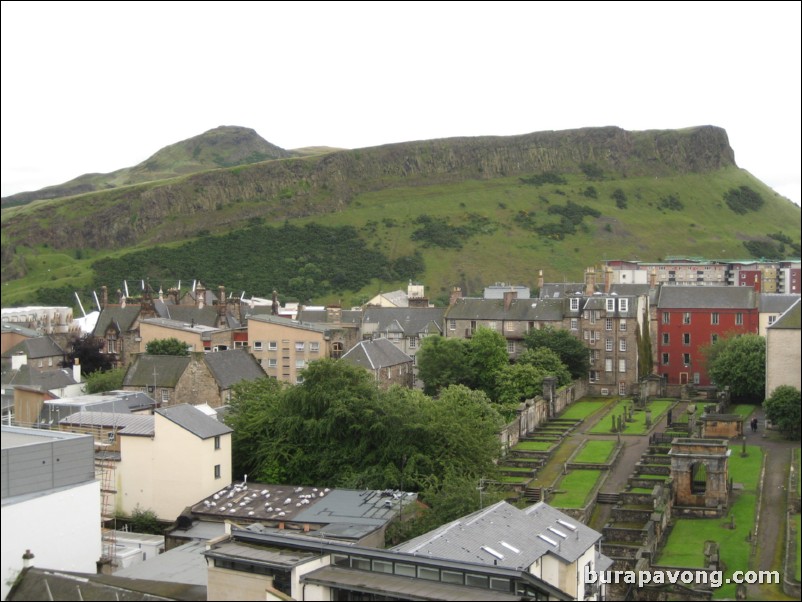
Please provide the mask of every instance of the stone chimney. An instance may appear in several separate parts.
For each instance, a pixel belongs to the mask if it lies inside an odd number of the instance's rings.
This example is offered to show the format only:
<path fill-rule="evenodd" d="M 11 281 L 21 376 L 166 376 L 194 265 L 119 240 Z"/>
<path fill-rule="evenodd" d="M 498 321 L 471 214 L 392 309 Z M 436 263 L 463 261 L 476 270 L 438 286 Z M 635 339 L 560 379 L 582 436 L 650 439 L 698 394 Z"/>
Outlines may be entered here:
<path fill-rule="evenodd" d="M 342 310 L 341 306 L 337 305 L 326 306 L 327 318 L 327 322 L 337 324 L 341 323 L 342 317 Z"/>
<path fill-rule="evenodd" d="M 121 289 L 117 289 L 117 291 L 119 302 L 120 307 L 125 308 L 126 298 Z"/>
<path fill-rule="evenodd" d="M 449 306 L 453 306 L 458 299 L 462 298 L 462 292 L 460 287 L 454 286 L 451 293 L 449 301 Z"/>
<path fill-rule="evenodd" d="M 517 295 L 518 295 L 517 291 L 505 291 L 503 295 L 504 305 L 504 312 L 509 311 L 513 300 L 517 299 Z"/>
<path fill-rule="evenodd" d="M 412 297 L 408 299 L 408 308 L 429 308 L 429 301 L 427 297 Z"/>
<path fill-rule="evenodd" d="M 591 296 L 595 293 L 596 277 L 596 273 L 594 267 L 587 267 L 585 273 L 585 296 Z"/>
<path fill-rule="evenodd" d="M 279 306 L 278 295 L 277 290 L 274 289 L 272 293 L 271 314 L 274 315 L 279 315 Z"/>
<path fill-rule="evenodd" d="M 226 324 L 226 319 L 227 307 L 225 290 L 225 286 L 218 286 L 218 317 L 217 319 L 219 327 L 224 327 Z"/>
<path fill-rule="evenodd" d="M 611 267 L 606 266 L 604 272 L 604 284 L 605 294 L 609 294 L 611 290 L 613 277 L 613 271 Z"/>
<path fill-rule="evenodd" d="M 204 306 L 205 300 L 206 290 L 200 282 L 195 289 L 195 303 L 197 308 L 201 310 Z"/>
<path fill-rule="evenodd" d="M 649 273 L 649 283 L 650 289 L 655 289 L 657 286 L 657 270 L 654 268 L 652 268 Z"/>
<path fill-rule="evenodd" d="M 106 285 L 101 286 L 101 310 L 105 309 L 108 305 L 108 289 Z"/>
<path fill-rule="evenodd" d="M 73 378 L 77 383 L 81 383 L 81 374 L 80 359 L 75 357 L 73 368 Z"/>
<path fill-rule="evenodd" d="M 541 269 L 538 274 L 537 285 L 538 291 L 542 290 L 544 286 L 544 283 L 543 270 Z"/>

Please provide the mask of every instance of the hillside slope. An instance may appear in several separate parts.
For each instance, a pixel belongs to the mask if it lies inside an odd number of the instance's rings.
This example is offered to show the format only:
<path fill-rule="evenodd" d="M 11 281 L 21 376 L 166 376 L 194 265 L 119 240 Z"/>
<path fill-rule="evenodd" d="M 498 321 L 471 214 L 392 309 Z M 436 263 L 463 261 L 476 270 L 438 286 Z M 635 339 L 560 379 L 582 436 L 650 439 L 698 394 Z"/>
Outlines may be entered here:
<path fill-rule="evenodd" d="M 24 205 L 36 200 L 61 198 L 140 183 L 166 179 L 216 168 L 233 166 L 295 156 L 293 152 L 285 150 L 266 141 L 252 129 L 235 126 L 220 126 L 199 135 L 165 147 L 138 165 L 121 169 L 105 174 L 85 174 L 62 184 L 47 187 L 37 191 L 25 192 L 5 197 L 0 202 L 4 208 Z"/>

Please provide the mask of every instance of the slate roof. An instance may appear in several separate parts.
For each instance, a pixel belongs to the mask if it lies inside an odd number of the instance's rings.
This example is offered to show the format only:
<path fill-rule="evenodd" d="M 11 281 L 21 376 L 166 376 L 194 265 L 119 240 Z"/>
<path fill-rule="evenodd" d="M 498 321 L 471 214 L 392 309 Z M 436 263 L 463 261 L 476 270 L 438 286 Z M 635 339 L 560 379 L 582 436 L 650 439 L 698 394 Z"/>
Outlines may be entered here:
<path fill-rule="evenodd" d="M 27 364 L 22 366 L 17 370 L 4 370 L 2 374 L 2 381 L 3 385 L 17 385 L 33 387 L 43 391 L 47 391 L 64 388 L 70 385 L 77 384 L 73 377 L 72 370 L 65 369 L 55 370 L 41 370 Z"/>
<path fill-rule="evenodd" d="M 362 319 L 362 310 L 341 310 L 341 317 L 339 322 L 329 322 L 328 317 L 328 313 L 326 310 L 312 309 L 301 309 L 297 315 L 297 320 L 303 322 L 321 324 L 335 323 L 344 324 L 352 324 L 359 325 Z"/>
<path fill-rule="evenodd" d="M 782 314 L 772 325 L 767 328 L 772 329 L 779 330 L 782 329 L 793 329 L 800 330 L 801 326 L 801 304 L 799 299 L 797 299 L 796 303 Z"/>
<path fill-rule="evenodd" d="M 503 299 L 505 293 L 513 291 L 518 293 L 518 298 L 523 299 L 527 299 L 531 297 L 531 292 L 529 287 L 521 285 L 495 284 L 496 285 L 485 286 L 483 296 L 486 299 Z"/>
<path fill-rule="evenodd" d="M 522 511 L 504 501 L 456 520 L 391 549 L 423 556 L 515 568 L 528 567 L 545 554 L 552 554 L 568 564 L 574 562 L 601 538 L 601 534 L 542 502 Z"/>
<path fill-rule="evenodd" d="M 59 420 L 59 425 L 66 425 L 93 426 L 118 429 L 120 434 L 143 436 L 152 436 L 154 432 L 154 419 L 153 415 L 147 415 L 93 411 L 79 411 Z"/>
<path fill-rule="evenodd" d="M 545 283 L 541 289 L 539 295 L 541 299 L 552 298 L 558 298 L 584 295 L 585 289 L 585 283 Z M 599 290 L 599 286 L 597 285 L 594 290 Z"/>
<path fill-rule="evenodd" d="M 460 298 L 446 311 L 445 319 L 481 320 L 544 321 L 562 321 L 564 313 L 564 302 L 560 299 L 516 299 L 511 302 L 509 309 L 505 311 L 504 300 L 472 298 Z"/>
<path fill-rule="evenodd" d="M 759 295 L 759 311 L 762 313 L 772 313 L 781 314 L 794 305 L 800 298 L 800 294 L 787 294 L 763 293 Z"/>
<path fill-rule="evenodd" d="M 115 575 L 89 574 L 29 567 L 24 569 L 8 594 L 6 600 L 26 601 L 57 600 L 69 601 L 112 600 L 192 600 L 203 601 L 207 599 L 206 590 L 204 586 L 120 577 Z"/>
<path fill-rule="evenodd" d="M 216 327 L 218 317 L 217 308 L 206 304 L 201 310 L 191 305 L 178 305 L 165 303 L 157 300 L 153 303 L 158 317 L 189 324 L 193 323 L 199 326 Z"/>
<path fill-rule="evenodd" d="M 142 578 L 173 583 L 183 583 L 205 586 L 207 582 L 207 567 L 204 555 L 207 545 L 205 541 L 194 541 L 179 546 L 128 567 L 115 571 L 114 575 L 119 577 Z"/>
<path fill-rule="evenodd" d="M 13 322 L 7 321 L 3 321 L 1 325 L 3 333 L 11 332 L 32 338 L 41 336 L 39 332 L 33 329 L 31 329 Z"/>
<path fill-rule="evenodd" d="M 190 356 L 142 355 L 137 356 L 126 372 L 123 382 L 123 387 L 139 387 L 152 386 L 174 388 L 188 366 L 191 360 Z"/>
<path fill-rule="evenodd" d="M 61 356 L 65 354 L 64 350 L 49 336 L 39 336 L 23 340 L 5 352 L 2 357 L 6 358 L 23 353 L 31 360 L 42 358 Z"/>
<path fill-rule="evenodd" d="M 424 334 L 437 334 L 443 331 L 444 308 L 366 308 L 362 317 L 362 325 L 363 331 L 378 332 L 402 332 L 406 337 Z"/>
<path fill-rule="evenodd" d="M 215 436 L 224 435 L 233 432 L 231 428 L 213 418 L 208 416 L 196 408 L 188 404 L 181 404 L 157 409 L 156 408 L 155 413 L 171 421 L 197 436 L 201 439 L 207 439 Z"/>
<path fill-rule="evenodd" d="M 412 358 L 396 347 L 389 339 L 380 338 L 375 340 L 361 341 L 342 356 L 341 360 L 373 371 L 386 367 L 413 362 Z"/>
<path fill-rule="evenodd" d="M 120 332 L 125 332 L 130 330 L 140 314 L 141 309 L 139 305 L 127 305 L 126 307 L 112 306 L 108 306 L 101 311 L 93 331 L 94 336 L 99 337 L 103 337 L 106 331 L 111 324 L 116 324 Z"/>
<path fill-rule="evenodd" d="M 200 334 L 219 331 L 220 329 L 214 326 L 209 326 L 191 322 L 186 322 L 174 319 L 164 318 L 149 318 L 140 320 L 140 324 L 149 324 L 166 328 L 191 332 L 196 334 Z"/>
<path fill-rule="evenodd" d="M 204 360 L 214 378 L 222 390 L 230 389 L 233 385 L 243 381 L 255 380 L 267 376 L 261 365 L 246 349 L 235 349 L 204 354 Z"/>
<path fill-rule="evenodd" d="M 752 287 L 718 286 L 663 286 L 660 291 L 658 303 L 658 309 L 752 309 L 757 307 L 757 294 Z"/>
<path fill-rule="evenodd" d="M 120 413 L 129 414 L 134 412 L 151 408 L 155 406 L 155 401 L 142 392 L 118 391 L 104 393 L 84 395 L 45 401 L 40 412 L 40 423 L 52 424 L 64 417 L 76 412 L 85 411 L 109 413 Z"/>

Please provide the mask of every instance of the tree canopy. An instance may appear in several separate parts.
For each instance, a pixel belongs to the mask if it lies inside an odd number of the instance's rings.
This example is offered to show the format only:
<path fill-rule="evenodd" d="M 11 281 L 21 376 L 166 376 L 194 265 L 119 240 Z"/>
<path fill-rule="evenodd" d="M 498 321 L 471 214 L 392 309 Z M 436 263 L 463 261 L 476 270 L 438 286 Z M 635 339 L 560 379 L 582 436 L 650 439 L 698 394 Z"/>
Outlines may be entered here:
<path fill-rule="evenodd" d="M 108 370 L 104 372 L 100 371 L 96 371 L 90 374 L 86 378 L 86 393 L 89 394 L 99 393 L 121 389 L 126 371 L 126 368 L 121 367 Z"/>
<path fill-rule="evenodd" d="M 560 330 L 549 327 L 547 328 L 530 330 L 525 337 L 525 343 L 528 349 L 535 350 L 544 347 L 554 352 L 568 369 L 573 379 L 586 377 L 590 368 L 589 356 L 587 348 L 579 339 L 573 336 L 566 330 Z"/>
<path fill-rule="evenodd" d="M 769 398 L 764 401 L 763 406 L 766 416 L 787 438 L 800 440 L 800 427 L 802 400 L 800 390 L 788 385 L 782 385 L 777 387 Z"/>
<path fill-rule="evenodd" d="M 708 375 L 720 387 L 728 386 L 733 397 L 740 400 L 755 401 L 762 399 L 765 389 L 765 355 L 766 347 L 764 337 L 750 334 L 723 338 L 702 350 L 706 359 Z"/>
<path fill-rule="evenodd" d="M 88 375 L 97 371 L 107 371 L 113 367 L 115 356 L 111 354 L 105 354 L 101 352 L 104 344 L 102 339 L 98 339 L 90 334 L 81 337 L 77 337 L 71 340 L 68 352 L 62 366 L 68 368 L 74 365 L 76 359 L 78 359 L 81 367 L 82 373 Z"/>
<path fill-rule="evenodd" d="M 149 341 L 146 345 L 146 353 L 149 355 L 160 355 L 181 356 L 185 356 L 189 355 L 189 345 L 172 337 L 164 339 L 156 339 Z"/>

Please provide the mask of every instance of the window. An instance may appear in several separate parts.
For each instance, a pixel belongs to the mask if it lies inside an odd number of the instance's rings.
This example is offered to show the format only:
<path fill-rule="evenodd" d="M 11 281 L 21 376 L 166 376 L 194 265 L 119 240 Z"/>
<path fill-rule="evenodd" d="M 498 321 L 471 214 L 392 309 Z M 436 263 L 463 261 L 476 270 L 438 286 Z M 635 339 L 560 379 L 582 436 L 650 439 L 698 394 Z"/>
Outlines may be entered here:
<path fill-rule="evenodd" d="M 691 337 L 690 333 L 683 333 L 683 345 L 687 346 L 691 344 Z"/>
<path fill-rule="evenodd" d="M 494 331 L 498 330 L 497 329 L 497 325 L 496 321 L 492 321 L 488 322 L 488 328 Z"/>
<path fill-rule="evenodd" d="M 614 330 L 613 329 L 613 319 L 611 318 L 606 318 L 605 323 L 605 330 L 610 331 Z"/>
<path fill-rule="evenodd" d="M 662 359 L 661 364 L 665 366 L 669 365 L 669 353 L 662 353 Z"/>
<path fill-rule="evenodd" d="M 662 336 L 662 344 L 665 345 L 669 345 L 670 341 L 670 337 L 669 333 L 663 333 Z"/>
<path fill-rule="evenodd" d="M 607 338 L 605 341 L 605 351 L 609 352 L 613 351 L 614 344 L 614 340 L 611 338 Z"/>
<path fill-rule="evenodd" d="M 618 392 L 619 396 L 625 396 L 627 393 L 626 387 L 626 383 L 625 381 L 621 381 L 620 383 L 619 381 L 619 390 Z"/>
<path fill-rule="evenodd" d="M 628 311 L 628 307 L 629 299 L 625 299 L 621 298 L 623 299 L 619 299 L 619 311 L 623 313 L 629 312 Z"/>
<path fill-rule="evenodd" d="M 161 391 L 161 400 L 164 404 L 165 403 L 169 402 L 170 397 L 170 393 L 169 389 L 162 388 Z"/>
<path fill-rule="evenodd" d="M 596 322 L 597 317 L 595 312 L 594 311 L 590 311 L 589 314 L 589 320 L 591 324 L 595 324 Z"/>
<path fill-rule="evenodd" d="M 612 372 L 613 370 L 613 362 L 612 358 L 606 358 L 605 361 L 605 371 L 608 372 Z"/>
<path fill-rule="evenodd" d="M 768 318 L 768 324 L 769 326 L 773 324 L 776 320 L 777 318 L 778 317 L 774 315 L 770 315 Z"/>
<path fill-rule="evenodd" d="M 665 324 L 670 324 L 670 313 L 668 312 L 663 312 L 662 317 L 662 323 Z"/>
<path fill-rule="evenodd" d="M 214 449 L 217 450 L 221 449 L 221 438 L 219 435 L 214 437 Z"/>
<path fill-rule="evenodd" d="M 589 340 L 590 332 L 591 331 L 585 330 L 583 333 L 583 337 L 585 340 Z"/>
<path fill-rule="evenodd" d="M 619 359 L 619 373 L 625 373 L 626 371 L 626 359 Z"/>
<path fill-rule="evenodd" d="M 627 343 L 626 339 L 623 339 L 623 338 L 619 340 L 619 351 L 624 352 L 626 352 L 627 348 Z"/>
<path fill-rule="evenodd" d="M 273 368 L 277 367 L 277 359 L 275 358 L 272 358 L 268 359 L 268 366 L 269 368 Z"/>
<path fill-rule="evenodd" d="M 594 383 L 599 382 L 600 378 L 599 376 L 599 372 L 595 370 L 591 370 L 589 373 L 589 382 Z"/>
<path fill-rule="evenodd" d="M 214 466 L 214 478 L 216 479 L 220 479 L 222 475 L 221 470 L 221 466 L 222 465 L 218 464 Z"/>
<path fill-rule="evenodd" d="M 570 323 L 570 329 L 573 330 L 578 330 L 578 319 L 576 318 L 571 318 Z"/>
<path fill-rule="evenodd" d="M 713 344 L 717 343 L 719 339 L 719 335 L 715 333 L 711 334 L 711 343 Z"/>
<path fill-rule="evenodd" d="M 413 349 L 417 347 L 417 338 L 415 337 L 409 337 L 408 341 L 408 345 L 410 349 Z"/>
<path fill-rule="evenodd" d="M 451 331 L 455 331 L 456 329 L 456 320 L 454 319 L 450 319 L 449 322 L 449 330 Z"/>
<path fill-rule="evenodd" d="M 253 348 L 253 349 L 257 351 L 261 351 L 263 349 L 263 345 L 262 341 L 254 341 Z"/>
<path fill-rule="evenodd" d="M 304 377 L 301 375 L 297 375 L 296 378 L 296 384 L 302 384 L 304 381 Z"/>
<path fill-rule="evenodd" d="M 738 325 L 743 325 L 743 313 L 739 312 L 737 312 L 735 318 L 735 324 Z"/>
<path fill-rule="evenodd" d="M 688 353 L 683 353 L 683 364 L 687 366 L 691 364 L 691 355 Z"/>
<path fill-rule="evenodd" d="M 273 351 L 277 350 L 277 341 L 270 341 L 268 344 L 268 350 Z"/>
<path fill-rule="evenodd" d="M 580 299 L 578 298 L 571 298 L 570 301 L 570 310 L 573 311 L 578 311 L 579 309 L 579 303 Z"/>
<path fill-rule="evenodd" d="M 110 335 L 107 339 L 107 344 L 106 349 L 107 353 L 113 354 L 116 353 L 116 335 Z"/>
<path fill-rule="evenodd" d="M 689 312 L 685 312 L 683 315 L 683 324 L 691 324 L 691 313 Z"/>
<path fill-rule="evenodd" d="M 627 328 L 627 324 L 626 320 L 622 319 L 619 322 L 619 331 L 624 332 L 626 332 Z"/>
<path fill-rule="evenodd" d="M 108 440 L 108 443 L 114 443 L 115 439 L 116 439 L 116 435 L 115 431 L 110 431 L 112 432 L 108 432 L 107 436 Z"/>
<path fill-rule="evenodd" d="M 305 366 L 305 360 L 301 359 L 295 361 L 295 365 L 296 369 L 303 369 Z"/>
<path fill-rule="evenodd" d="M 719 323 L 719 314 L 718 312 L 715 312 L 711 313 L 711 324 L 714 325 L 718 325 Z"/>
<path fill-rule="evenodd" d="M 295 349 L 297 353 L 299 351 L 302 352 L 305 350 L 305 342 L 301 341 L 296 341 L 295 344 Z"/>
<path fill-rule="evenodd" d="M 515 341 L 511 340 L 507 341 L 507 349 L 508 353 L 515 353 L 516 350 L 515 345 Z"/>
<path fill-rule="evenodd" d="M 515 322 L 509 320 L 504 322 L 504 330 L 507 331 L 514 331 L 515 329 Z"/>
<path fill-rule="evenodd" d="M 319 342 L 310 342 L 309 345 L 309 351 L 313 353 L 315 353 L 319 352 Z"/>
<path fill-rule="evenodd" d="M 606 301 L 606 311 L 609 312 L 614 312 L 615 310 L 615 299 L 613 298 L 608 298 L 604 301 Z"/>

